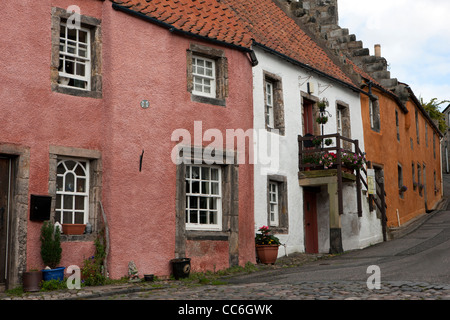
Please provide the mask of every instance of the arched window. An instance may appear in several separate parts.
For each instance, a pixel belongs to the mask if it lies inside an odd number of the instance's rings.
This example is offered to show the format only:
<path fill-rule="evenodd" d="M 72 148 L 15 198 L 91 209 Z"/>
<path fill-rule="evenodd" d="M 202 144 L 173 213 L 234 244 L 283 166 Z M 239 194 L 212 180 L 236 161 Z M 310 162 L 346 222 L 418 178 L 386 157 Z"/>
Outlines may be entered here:
<path fill-rule="evenodd" d="M 89 162 L 87 161 L 71 159 L 59 159 L 57 167 L 56 195 L 55 214 L 55 220 L 61 223 L 78 224 L 86 224 L 88 220 L 89 194 Z"/>

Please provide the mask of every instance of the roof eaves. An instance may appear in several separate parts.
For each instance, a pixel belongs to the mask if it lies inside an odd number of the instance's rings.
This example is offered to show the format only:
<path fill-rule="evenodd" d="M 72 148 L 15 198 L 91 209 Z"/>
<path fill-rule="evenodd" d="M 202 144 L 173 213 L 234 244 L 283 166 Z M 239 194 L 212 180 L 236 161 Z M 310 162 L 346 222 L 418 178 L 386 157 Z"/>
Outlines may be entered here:
<path fill-rule="evenodd" d="M 417 98 L 412 90 L 412 88 L 406 84 L 404 84 L 410 95 L 411 99 L 431 125 L 433 128 L 434 126 L 435 131 L 437 131 L 442 138 L 444 134 L 441 132 L 439 128 L 435 123 L 428 113 L 424 108 L 418 98 Z"/>
<path fill-rule="evenodd" d="M 274 49 L 253 40 L 253 45 L 259 47 L 264 50 L 277 56 L 293 64 L 308 70 L 317 74 L 334 82 L 336 82 L 344 86 L 349 88 L 354 91 L 362 94 L 369 95 L 370 94 L 350 83 L 336 78 L 307 64 L 303 63 L 284 54 Z"/>

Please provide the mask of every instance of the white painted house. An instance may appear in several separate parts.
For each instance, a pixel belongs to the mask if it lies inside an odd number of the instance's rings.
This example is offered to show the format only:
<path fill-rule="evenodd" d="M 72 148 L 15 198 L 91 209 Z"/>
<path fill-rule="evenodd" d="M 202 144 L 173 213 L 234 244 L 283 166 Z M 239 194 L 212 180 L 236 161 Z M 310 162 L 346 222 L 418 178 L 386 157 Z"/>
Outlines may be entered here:
<path fill-rule="evenodd" d="M 330 198 L 326 184 L 307 186 L 299 186 L 299 148 L 298 135 L 304 136 L 309 131 L 307 118 L 312 116 L 314 122 L 317 102 L 325 98 L 330 105 L 326 108 L 330 120 L 323 127 L 323 134 L 333 134 L 339 132 L 350 139 L 358 140 L 360 149 L 364 152 L 364 143 L 361 110 L 360 93 L 345 84 L 288 60 L 269 49 L 255 44 L 254 49 L 258 62 L 253 71 L 254 99 L 254 128 L 259 132 L 266 130 L 267 138 L 262 140 L 277 142 L 278 146 L 272 145 L 269 164 L 264 164 L 259 161 L 255 162 L 254 189 L 255 230 L 264 225 L 269 225 L 282 243 L 279 252 L 279 256 L 287 255 L 294 252 L 310 252 L 327 253 L 334 250 L 330 250 L 330 225 L 331 215 L 337 210 L 330 210 Z M 365 186 L 361 192 L 362 216 L 358 217 L 357 206 L 357 188 L 355 182 L 343 183 L 343 214 L 339 216 L 340 220 L 337 224 L 341 229 L 341 243 L 344 251 L 365 247 L 383 240 L 380 220 L 375 211 L 369 212 Z M 316 194 L 314 204 L 305 203 L 305 193 Z M 315 206 L 316 210 L 310 218 L 306 216 L 306 206 Z"/>
<path fill-rule="evenodd" d="M 325 170 L 323 165 L 315 164 L 314 170 L 308 171 L 309 165 L 305 165 L 306 156 L 324 151 L 324 145 L 319 149 L 304 146 L 304 142 L 298 143 L 307 133 L 317 137 L 326 134 L 333 134 L 329 148 L 335 147 L 338 156 L 342 147 L 359 154 L 364 151 L 364 139 L 361 112 L 361 95 L 368 94 L 360 89 L 361 77 L 349 72 L 354 70 L 353 65 L 325 50 L 310 37 L 272 0 L 222 0 L 240 17 L 241 21 L 253 40 L 251 60 L 258 63 L 253 68 L 253 100 L 254 128 L 257 135 L 254 141 L 256 158 L 254 168 L 254 192 L 255 234 L 260 227 L 268 225 L 283 244 L 279 251 L 279 256 L 297 252 L 335 253 L 367 246 L 383 240 L 381 222 L 375 211 L 370 212 L 366 194 L 366 176 L 361 175 L 358 169 L 353 174 L 345 173 L 340 162 L 333 168 Z M 328 106 L 322 115 L 328 115 L 328 122 L 323 127 L 316 122 L 319 112 L 318 103 L 324 99 L 328 100 Z M 268 146 L 268 159 L 258 154 Z"/>

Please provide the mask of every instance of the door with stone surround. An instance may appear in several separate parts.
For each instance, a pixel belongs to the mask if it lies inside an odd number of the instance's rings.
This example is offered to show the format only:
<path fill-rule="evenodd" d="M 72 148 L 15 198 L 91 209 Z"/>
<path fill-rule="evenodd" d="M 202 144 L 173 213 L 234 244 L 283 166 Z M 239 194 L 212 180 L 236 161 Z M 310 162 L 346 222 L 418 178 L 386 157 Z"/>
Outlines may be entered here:
<path fill-rule="evenodd" d="M 304 220 L 305 242 L 305 252 L 311 254 L 318 253 L 318 236 L 317 213 L 317 204 L 316 193 L 308 190 L 304 188 Z"/>
<path fill-rule="evenodd" d="M 6 281 L 6 277 L 7 271 L 6 267 L 7 263 L 7 249 L 8 245 L 7 241 L 8 235 L 8 224 L 10 208 L 11 176 L 11 159 L 7 158 L 0 157 L 0 285 L 4 285 Z"/>

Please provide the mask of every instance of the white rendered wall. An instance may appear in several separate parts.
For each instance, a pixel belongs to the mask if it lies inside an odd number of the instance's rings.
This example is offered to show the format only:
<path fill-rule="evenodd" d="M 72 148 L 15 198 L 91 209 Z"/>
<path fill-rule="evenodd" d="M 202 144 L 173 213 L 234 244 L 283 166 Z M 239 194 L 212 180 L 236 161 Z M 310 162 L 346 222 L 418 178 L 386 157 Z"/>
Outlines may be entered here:
<path fill-rule="evenodd" d="M 277 235 L 286 247 L 280 247 L 279 256 L 297 252 L 304 252 L 303 197 L 303 191 L 298 182 L 298 148 L 297 137 L 303 133 L 302 124 L 302 104 L 301 91 L 306 92 L 308 82 L 313 83 L 314 91 L 312 95 L 320 99 L 326 98 L 330 104 L 327 110 L 331 113 L 331 117 L 324 127 L 324 134 L 336 133 L 337 129 L 336 116 L 336 101 L 344 102 L 349 105 L 351 126 L 351 138 L 359 140 L 359 148 L 364 152 L 364 141 L 361 117 L 361 106 L 359 93 L 355 92 L 348 88 L 307 71 L 259 48 L 254 48 L 259 62 L 253 69 L 254 99 L 254 128 L 258 136 L 255 142 L 255 156 L 261 149 L 257 142 L 262 140 L 262 133 L 266 134 L 268 139 L 272 138 L 278 142 L 279 152 L 270 156 L 270 164 L 262 164 L 258 156 L 255 160 L 254 190 L 255 230 L 264 225 L 268 225 L 267 208 L 267 175 L 281 175 L 287 177 L 289 229 L 289 233 Z M 344 214 L 341 218 L 344 250 L 356 249 L 378 242 L 382 240 L 380 220 L 376 218 L 376 214 L 369 212 L 365 196 L 362 197 L 364 210 L 362 218 L 358 218 L 356 206 L 356 189 L 352 185 L 344 189 Z M 264 84 L 263 71 L 271 73 L 281 78 L 283 96 L 285 127 L 285 136 L 265 131 Z M 329 249 L 328 204 L 328 195 L 323 192 L 318 198 L 322 206 L 318 210 L 319 240 L 319 251 L 327 253 Z"/>

